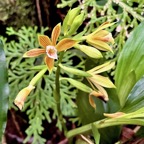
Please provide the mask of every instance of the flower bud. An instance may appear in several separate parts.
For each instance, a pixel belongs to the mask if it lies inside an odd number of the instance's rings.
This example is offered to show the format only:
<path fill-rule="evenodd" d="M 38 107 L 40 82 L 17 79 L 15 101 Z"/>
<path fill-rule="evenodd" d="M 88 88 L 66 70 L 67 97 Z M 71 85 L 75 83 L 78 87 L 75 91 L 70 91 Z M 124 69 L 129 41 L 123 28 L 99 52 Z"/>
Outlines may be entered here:
<path fill-rule="evenodd" d="M 31 85 L 29 85 L 29 86 L 21 90 L 16 97 L 14 101 L 14 103 L 21 111 L 24 105 L 24 103 L 27 97 L 30 93 L 35 87 Z"/>
<path fill-rule="evenodd" d="M 64 70 L 69 73 L 71 73 L 75 75 L 86 77 L 91 77 L 92 75 L 87 72 L 73 68 L 67 67 L 61 64 L 58 65 Z"/>
<path fill-rule="evenodd" d="M 87 55 L 92 58 L 98 58 L 96 59 L 101 58 L 103 57 L 100 51 L 93 47 L 85 45 L 77 45 L 77 47 L 75 48 L 77 48 L 83 52 Z"/>
<path fill-rule="evenodd" d="M 67 35 L 71 35 L 74 34 L 81 25 L 83 23 L 84 17 L 84 13 L 82 13 L 77 16 L 75 18 L 71 25 L 70 29 L 67 34 Z"/>
<path fill-rule="evenodd" d="M 92 91 L 92 89 L 86 85 L 81 82 L 78 81 L 71 78 L 60 78 L 60 80 L 66 80 L 71 84 L 82 91 L 86 92 L 87 93 L 91 93 Z"/>
<path fill-rule="evenodd" d="M 64 36 L 66 34 L 68 30 L 75 18 L 79 13 L 80 11 L 80 7 L 76 7 L 78 8 L 73 8 L 71 11 L 70 9 L 66 16 L 63 22 L 63 24 Z"/>

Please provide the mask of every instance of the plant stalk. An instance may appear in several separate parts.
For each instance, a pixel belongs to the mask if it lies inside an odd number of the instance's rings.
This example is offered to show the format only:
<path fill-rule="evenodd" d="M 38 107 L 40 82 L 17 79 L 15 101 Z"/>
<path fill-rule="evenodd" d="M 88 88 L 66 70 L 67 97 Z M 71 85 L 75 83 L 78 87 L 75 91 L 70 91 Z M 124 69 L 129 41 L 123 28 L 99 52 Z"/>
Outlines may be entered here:
<path fill-rule="evenodd" d="M 64 53 L 65 52 L 61 52 L 60 55 L 57 66 L 56 75 L 55 84 L 56 88 L 55 89 L 55 93 L 54 97 L 56 102 L 57 108 L 58 118 L 61 123 L 62 127 L 64 131 L 64 135 L 65 134 L 67 133 L 67 129 L 65 124 L 61 110 L 60 103 L 60 97 L 61 99 L 60 92 L 60 85 L 59 81 L 60 73 L 60 68 L 59 63 L 61 63 Z"/>
<path fill-rule="evenodd" d="M 107 118 L 99 121 L 95 121 L 97 122 L 91 123 L 86 125 L 75 129 L 70 131 L 67 133 L 67 137 L 70 138 L 75 136 L 81 134 L 89 132 L 91 132 L 92 128 L 92 124 L 94 124 L 98 129 L 112 126 L 127 124 L 142 125 L 144 126 L 143 120 L 141 119 L 137 119 L 121 118 L 113 118 L 109 119 Z"/>

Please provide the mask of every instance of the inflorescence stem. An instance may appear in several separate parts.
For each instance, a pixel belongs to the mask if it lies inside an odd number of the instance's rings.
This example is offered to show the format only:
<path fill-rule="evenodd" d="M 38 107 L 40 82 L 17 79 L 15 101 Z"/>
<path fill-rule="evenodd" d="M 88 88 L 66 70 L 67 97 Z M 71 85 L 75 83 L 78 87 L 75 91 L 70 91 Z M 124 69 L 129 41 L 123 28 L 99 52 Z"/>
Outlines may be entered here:
<path fill-rule="evenodd" d="M 62 113 L 60 105 L 60 97 L 61 99 L 60 92 L 60 85 L 59 80 L 60 72 L 60 68 L 59 63 L 61 63 L 64 53 L 65 52 L 61 52 L 60 55 L 57 66 L 56 74 L 55 85 L 56 86 L 55 93 L 54 97 L 57 105 L 57 108 L 58 118 L 62 125 L 62 127 L 64 131 L 65 135 L 67 133 L 67 129 L 65 123 L 63 119 Z"/>

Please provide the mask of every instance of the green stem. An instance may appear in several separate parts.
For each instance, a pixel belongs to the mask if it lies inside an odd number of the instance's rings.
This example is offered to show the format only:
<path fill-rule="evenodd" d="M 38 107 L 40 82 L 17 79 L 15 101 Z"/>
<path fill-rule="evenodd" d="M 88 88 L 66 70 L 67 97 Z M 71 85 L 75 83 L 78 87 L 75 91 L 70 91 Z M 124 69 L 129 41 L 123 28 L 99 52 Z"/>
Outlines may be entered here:
<path fill-rule="evenodd" d="M 67 129 L 63 119 L 63 117 L 60 106 L 60 97 L 61 99 L 60 92 L 60 85 L 59 81 L 60 73 L 60 68 L 59 63 L 61 63 L 64 53 L 65 52 L 61 52 L 60 55 L 57 66 L 56 74 L 55 85 L 56 86 L 55 93 L 54 97 L 57 105 L 57 108 L 58 118 L 61 123 L 65 134 L 67 133 Z"/>
<path fill-rule="evenodd" d="M 47 70 L 47 66 L 46 68 L 44 68 L 37 74 L 36 74 L 30 82 L 29 85 L 30 85 L 34 86 L 38 80 L 42 77 Z"/>
<path fill-rule="evenodd" d="M 143 120 L 141 119 L 137 119 L 121 118 L 107 118 L 99 121 L 97 121 L 93 123 L 98 129 L 112 126 L 127 124 L 142 125 L 144 125 Z M 68 132 L 67 135 L 68 138 L 75 137 L 73 136 L 78 135 L 84 133 L 90 132 L 92 129 L 92 123 L 88 124 L 79 128 L 77 128 Z"/>

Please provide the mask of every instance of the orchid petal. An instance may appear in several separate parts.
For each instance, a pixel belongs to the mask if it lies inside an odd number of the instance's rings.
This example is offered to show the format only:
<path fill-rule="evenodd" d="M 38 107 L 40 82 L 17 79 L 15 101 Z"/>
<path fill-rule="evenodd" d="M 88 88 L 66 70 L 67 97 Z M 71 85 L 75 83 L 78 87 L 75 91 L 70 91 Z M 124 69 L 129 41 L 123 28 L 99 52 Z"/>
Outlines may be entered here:
<path fill-rule="evenodd" d="M 113 25 L 115 23 L 106 22 L 104 23 L 97 28 L 92 34 L 92 35 L 103 29 L 104 29 Z"/>
<path fill-rule="evenodd" d="M 96 33 L 90 36 L 94 38 L 97 37 L 103 37 L 109 34 L 111 32 L 109 32 L 105 30 L 101 30 Z"/>
<path fill-rule="evenodd" d="M 101 92 L 97 91 L 99 92 L 93 91 L 89 94 L 89 102 L 91 106 L 95 109 L 96 109 L 96 105 L 94 101 L 93 97 L 96 97 L 101 99 L 105 101 L 109 100 L 107 98 L 106 100 L 104 96 Z"/>
<path fill-rule="evenodd" d="M 105 89 L 99 85 L 95 83 L 95 85 L 99 91 L 103 94 L 103 99 L 104 101 L 108 101 L 109 100 L 108 95 Z"/>
<path fill-rule="evenodd" d="M 56 42 L 60 34 L 61 30 L 61 24 L 59 24 L 61 23 L 57 24 L 54 28 L 52 32 L 51 38 L 52 42 L 52 46 L 53 44 L 55 47 L 56 43 Z"/>
<path fill-rule="evenodd" d="M 46 48 L 46 46 L 51 45 L 52 45 L 52 43 L 49 37 L 45 35 L 38 35 L 38 40 L 40 45 L 44 48 Z"/>
<path fill-rule="evenodd" d="M 42 54 L 45 54 L 46 53 L 45 49 L 41 49 L 35 48 L 37 49 L 33 49 L 26 52 L 23 56 L 24 57 L 36 57 Z"/>
<path fill-rule="evenodd" d="M 77 48 L 83 52 L 87 55 L 92 58 L 102 58 L 103 57 L 100 51 L 97 49 L 93 47 L 84 45 L 77 45 L 76 48 Z"/>
<path fill-rule="evenodd" d="M 51 72 L 54 66 L 54 59 L 50 58 L 46 56 L 45 58 L 45 62 L 48 68 L 49 72 Z"/>
<path fill-rule="evenodd" d="M 111 62 L 110 64 L 96 71 L 94 71 L 94 75 L 95 74 L 101 73 L 107 71 L 111 69 L 115 66 L 115 62 Z"/>
<path fill-rule="evenodd" d="M 69 38 L 66 38 L 62 40 L 56 45 L 56 48 L 59 52 L 62 51 L 66 50 L 74 46 L 77 42 L 76 41 Z"/>
<path fill-rule="evenodd" d="M 57 49 L 53 46 L 47 46 L 46 48 L 46 52 L 47 56 L 51 58 L 56 59 L 58 58 L 57 53 Z"/>
<path fill-rule="evenodd" d="M 90 40 L 91 39 L 96 40 L 100 40 L 106 42 L 111 42 L 113 45 L 114 41 L 114 40 L 111 33 L 105 30 L 100 30 L 100 31 L 92 35 L 88 36 Z"/>
<path fill-rule="evenodd" d="M 113 50 L 112 49 L 107 43 L 100 40 L 95 40 L 89 39 L 87 42 L 98 49 L 105 51 L 111 51 L 113 54 Z"/>
<path fill-rule="evenodd" d="M 101 65 L 97 66 L 92 69 L 88 71 L 87 72 L 95 74 L 101 73 L 107 71 L 111 69 L 115 66 L 115 62 L 114 62 L 108 61 L 110 62 L 107 62 Z"/>
<path fill-rule="evenodd" d="M 91 106 L 95 109 L 96 109 L 96 104 L 95 103 L 92 95 L 89 95 L 89 102 Z"/>
<path fill-rule="evenodd" d="M 93 75 L 95 76 L 88 78 L 90 79 L 92 83 L 101 85 L 102 86 L 108 88 L 116 88 L 114 84 L 110 81 L 108 77 L 106 77 L 99 75 Z"/>
<path fill-rule="evenodd" d="M 104 42 L 109 42 L 113 44 L 114 44 L 114 40 L 111 33 L 108 33 L 108 34 L 104 36 L 99 36 L 101 35 L 97 36 L 93 36 L 93 38 L 91 39 L 96 40 L 100 40 Z"/>

